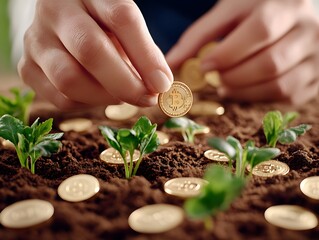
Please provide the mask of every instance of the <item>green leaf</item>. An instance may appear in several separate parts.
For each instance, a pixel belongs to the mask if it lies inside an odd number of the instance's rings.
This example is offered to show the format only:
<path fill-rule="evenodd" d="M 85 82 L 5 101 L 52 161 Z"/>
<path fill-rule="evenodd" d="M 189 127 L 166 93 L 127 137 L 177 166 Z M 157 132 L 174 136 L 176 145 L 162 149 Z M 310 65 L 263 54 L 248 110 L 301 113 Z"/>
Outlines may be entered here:
<path fill-rule="evenodd" d="M 278 111 L 271 111 L 265 114 L 263 121 L 263 128 L 264 132 L 267 142 L 270 146 L 275 146 L 279 133 L 282 130 L 283 120 L 281 113 Z"/>
<path fill-rule="evenodd" d="M 153 128 L 150 134 L 146 135 L 141 141 L 140 146 L 140 152 L 143 154 L 147 154 L 155 151 L 158 147 L 160 143 L 156 133 L 156 125 L 153 125 Z"/>
<path fill-rule="evenodd" d="M 99 128 L 102 134 L 107 141 L 109 145 L 121 153 L 122 151 L 122 149 L 117 139 L 116 138 L 117 134 L 117 130 L 111 128 L 106 126 L 100 126 Z"/>
<path fill-rule="evenodd" d="M 279 149 L 277 148 L 263 148 L 251 147 L 253 148 L 248 148 L 247 158 L 247 162 L 250 164 L 251 168 L 253 168 L 260 163 L 265 161 L 270 160 L 276 157 L 281 153 Z"/>
<path fill-rule="evenodd" d="M 297 137 L 297 134 L 295 132 L 288 129 L 287 129 L 285 130 L 284 130 L 280 133 L 278 137 L 278 141 L 282 144 L 287 144 L 291 143 L 295 141 Z"/>
<path fill-rule="evenodd" d="M 312 126 L 308 124 L 303 124 L 293 127 L 289 128 L 288 130 L 295 132 L 296 135 L 299 136 L 304 134 L 304 133 L 312 128 Z"/>
<path fill-rule="evenodd" d="M 134 125 L 132 128 L 136 133 L 136 136 L 140 139 L 141 139 L 146 135 L 150 133 L 152 131 L 153 127 L 150 121 L 147 117 L 143 116 L 138 119 L 138 120 Z"/>
<path fill-rule="evenodd" d="M 135 149 L 137 149 L 139 143 L 138 139 L 135 134 L 136 134 L 134 130 L 126 129 L 119 129 L 117 133 L 117 140 L 118 142 L 121 146 L 123 153 L 127 151 L 131 152 L 129 153 L 132 154 L 133 154 Z"/>
<path fill-rule="evenodd" d="M 40 142 L 31 149 L 31 152 L 35 152 L 37 157 L 35 160 L 36 160 L 41 156 L 47 157 L 52 155 L 50 154 L 57 152 L 58 150 L 61 146 L 62 145 L 61 142 L 54 140 L 45 140 Z"/>
<path fill-rule="evenodd" d="M 22 122 L 22 121 L 11 116 L 6 114 L 7 115 L 3 115 L 0 119 L 0 137 L 10 141 L 16 146 L 18 145 L 18 133 L 23 133 L 24 126 Z"/>
<path fill-rule="evenodd" d="M 165 127 L 171 129 L 185 129 L 189 127 L 190 121 L 188 118 L 182 117 L 178 117 L 180 118 L 171 118 L 167 120 L 164 124 Z"/>
<path fill-rule="evenodd" d="M 234 147 L 231 144 L 224 140 L 223 139 L 214 137 L 215 138 L 212 138 L 208 139 L 208 144 L 212 147 L 221 152 L 225 153 L 230 159 L 234 159 L 236 155 L 236 151 Z"/>
<path fill-rule="evenodd" d="M 288 112 L 283 116 L 283 120 L 282 127 L 284 129 L 293 121 L 300 116 L 299 115 L 297 112 Z"/>

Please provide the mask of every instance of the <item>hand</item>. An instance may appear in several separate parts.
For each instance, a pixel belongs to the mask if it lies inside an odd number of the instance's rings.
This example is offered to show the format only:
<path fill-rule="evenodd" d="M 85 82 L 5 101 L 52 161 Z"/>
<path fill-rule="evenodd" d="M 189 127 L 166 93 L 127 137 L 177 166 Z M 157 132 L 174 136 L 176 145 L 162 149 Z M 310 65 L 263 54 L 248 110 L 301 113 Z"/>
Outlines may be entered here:
<path fill-rule="evenodd" d="M 184 60 L 196 54 L 200 47 L 208 42 L 223 39 L 202 61 L 201 66 L 203 71 L 219 70 L 223 86 L 218 90 L 221 96 L 238 100 L 249 101 L 288 101 L 294 104 L 301 104 L 318 95 L 319 83 L 319 22 L 310 0 L 243 0 L 239 1 L 227 0 L 221 0 L 217 6 L 209 11 L 189 28 L 183 35 L 167 56 L 168 62 L 173 70 L 179 66 Z"/>
<path fill-rule="evenodd" d="M 149 33 L 142 15 L 133 0 L 110 0 L 106 1 L 100 0 L 74 0 L 70 1 L 60 0 L 49 1 L 45 0 L 38 0 L 34 20 L 31 26 L 25 34 L 25 52 L 18 65 L 19 73 L 23 80 L 35 90 L 37 94 L 52 102 L 61 109 L 69 109 L 91 105 L 105 105 L 118 103 L 122 101 L 141 106 L 150 106 L 157 103 L 157 94 L 168 90 L 173 80 L 172 74 L 162 53 L 153 41 Z"/>

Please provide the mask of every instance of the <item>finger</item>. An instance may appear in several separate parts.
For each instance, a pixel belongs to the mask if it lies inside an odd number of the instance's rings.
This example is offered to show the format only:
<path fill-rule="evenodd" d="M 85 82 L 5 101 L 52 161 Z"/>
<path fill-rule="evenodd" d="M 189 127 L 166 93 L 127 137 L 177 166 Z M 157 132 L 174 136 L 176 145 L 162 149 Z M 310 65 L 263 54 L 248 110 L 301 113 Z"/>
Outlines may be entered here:
<path fill-rule="evenodd" d="M 134 2 L 130 0 L 124 0 L 120 1 L 116 0 L 107 1 L 95 0 L 85 2 L 88 6 L 90 12 L 100 20 L 117 38 L 132 63 L 146 85 L 152 92 L 163 92 L 168 90 L 173 80 L 172 74 L 161 51 L 154 42 L 149 32 L 143 17 L 140 11 Z"/>
<path fill-rule="evenodd" d="M 229 87 L 242 87 L 252 85 L 278 77 L 301 62 L 312 53 L 317 41 L 314 31 L 308 31 L 308 29 L 297 27 L 290 32 L 276 43 L 265 49 L 247 60 L 241 64 L 222 72 L 223 83 Z"/>
<path fill-rule="evenodd" d="M 136 76 L 125 61 L 119 55 L 112 42 L 92 18 L 81 8 L 72 1 L 68 1 L 63 5 L 64 9 L 62 15 L 67 13 L 67 15 L 56 18 L 51 27 L 56 33 L 66 48 L 85 69 L 116 99 L 136 105 L 145 106 L 150 106 L 156 104 L 156 100 L 154 96 L 150 96 L 149 90 L 144 85 L 140 78 Z M 64 19 L 68 19 L 68 24 L 61 20 Z"/>
<path fill-rule="evenodd" d="M 167 62 L 168 62 L 172 70 L 176 70 L 185 60 L 191 57 L 195 56 L 199 49 L 208 42 L 215 41 L 219 39 L 232 29 L 235 23 L 238 16 L 234 9 L 220 1 L 218 4 L 190 26 L 183 34 L 178 41 L 173 47 L 166 55 Z"/>
<path fill-rule="evenodd" d="M 295 67 L 280 77 L 266 82 L 259 83 L 255 85 L 241 88 L 227 88 L 223 87 L 219 90 L 219 94 L 224 97 L 237 100 L 246 101 L 291 101 L 295 98 L 295 94 L 300 95 L 300 91 L 304 90 L 304 95 L 309 95 L 309 97 L 314 97 L 313 92 L 305 92 L 308 90 L 308 86 L 312 83 L 313 79 L 318 78 L 318 74 L 316 68 L 315 62 L 315 58 L 309 58 L 299 65 Z M 301 98 L 306 99 L 305 96 Z"/>
<path fill-rule="evenodd" d="M 34 89 L 38 96 L 42 98 L 47 100 L 52 103 L 57 107 L 62 110 L 74 110 L 83 108 L 88 107 L 88 105 L 74 101 L 69 99 L 55 88 L 47 78 L 43 72 L 42 72 L 41 68 L 31 61 L 27 61 L 23 56 L 18 64 L 18 70 L 19 74 L 26 84 L 30 86 L 33 90 Z"/>
<path fill-rule="evenodd" d="M 205 57 L 202 62 L 202 68 L 206 71 L 210 69 L 226 69 L 235 65 L 277 41 L 293 28 L 297 20 L 296 16 L 298 13 L 298 8 L 295 6 L 297 1 L 285 1 L 286 5 L 279 1 L 265 1 L 249 15 L 243 21 L 238 27 L 231 32 L 215 50 L 215 51 Z"/>

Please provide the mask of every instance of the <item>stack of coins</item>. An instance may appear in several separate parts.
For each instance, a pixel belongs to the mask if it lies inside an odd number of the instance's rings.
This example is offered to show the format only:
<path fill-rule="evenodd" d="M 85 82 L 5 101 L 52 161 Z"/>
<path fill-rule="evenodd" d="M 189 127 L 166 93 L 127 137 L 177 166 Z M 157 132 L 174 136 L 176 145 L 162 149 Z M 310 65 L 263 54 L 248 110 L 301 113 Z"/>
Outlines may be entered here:
<path fill-rule="evenodd" d="M 198 91 L 204 88 L 208 84 L 216 88 L 220 86 L 220 79 L 219 75 L 217 71 L 211 71 L 204 74 L 200 68 L 200 63 L 203 58 L 216 47 L 217 43 L 215 42 L 210 42 L 202 47 L 198 52 L 197 56 L 189 59 L 184 62 L 181 67 L 179 72 L 175 74 L 176 78 L 188 85 L 193 92 Z"/>

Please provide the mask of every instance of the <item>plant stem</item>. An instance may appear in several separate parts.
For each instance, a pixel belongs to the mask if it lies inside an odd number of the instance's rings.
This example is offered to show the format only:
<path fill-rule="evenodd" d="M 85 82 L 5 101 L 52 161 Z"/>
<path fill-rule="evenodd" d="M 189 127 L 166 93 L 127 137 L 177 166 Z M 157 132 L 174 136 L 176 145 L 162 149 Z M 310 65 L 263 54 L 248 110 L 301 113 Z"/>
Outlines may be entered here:
<path fill-rule="evenodd" d="M 140 164 L 143 158 L 143 156 L 141 153 L 140 156 L 134 168 L 134 170 L 132 176 L 135 176 L 139 167 Z"/>
<path fill-rule="evenodd" d="M 210 218 L 209 216 L 205 218 L 204 221 L 204 225 L 206 230 L 211 231 L 213 230 L 213 222 L 211 218 L 211 216 Z"/>

